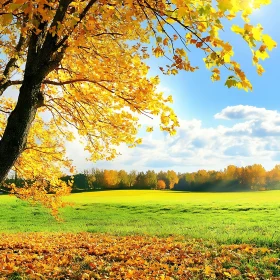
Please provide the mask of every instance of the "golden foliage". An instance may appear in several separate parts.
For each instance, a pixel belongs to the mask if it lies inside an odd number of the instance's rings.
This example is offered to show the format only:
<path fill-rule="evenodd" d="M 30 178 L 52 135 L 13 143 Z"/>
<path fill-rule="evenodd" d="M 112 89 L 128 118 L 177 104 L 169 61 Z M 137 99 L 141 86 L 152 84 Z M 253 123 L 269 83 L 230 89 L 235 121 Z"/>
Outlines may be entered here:
<path fill-rule="evenodd" d="M 58 213 L 59 208 L 64 207 L 71 204 L 69 203 L 63 202 L 62 198 L 70 194 L 72 182 L 68 182 L 68 184 L 58 179 L 56 185 L 51 185 L 48 181 L 41 179 L 42 180 L 37 180 L 31 183 L 25 182 L 23 186 L 17 187 L 13 184 L 9 185 L 10 193 L 23 200 L 27 201 L 32 204 L 36 203 L 40 203 L 45 207 L 50 210 L 52 215 L 58 220 L 62 220 Z"/>
<path fill-rule="evenodd" d="M 215 244 L 207 245 L 201 240 L 182 240 L 171 237 L 167 238 L 133 236 L 127 237 L 117 237 L 105 235 L 95 235 L 87 233 L 71 234 L 51 234 L 34 233 L 30 234 L 2 234 L 0 238 L 0 279 L 6 279 L 14 275 L 26 276 L 30 279 L 128 279 L 169 279 L 254 279 L 273 279 L 273 272 L 278 270 L 277 265 L 279 259 L 274 257 L 269 248 L 257 248 L 246 244 L 236 245 L 225 245 L 219 246 Z M 264 264 L 268 266 L 265 272 L 262 268 Z"/>
<path fill-rule="evenodd" d="M 166 184 L 164 180 L 158 180 L 157 183 L 157 189 L 165 189 L 166 188 Z"/>

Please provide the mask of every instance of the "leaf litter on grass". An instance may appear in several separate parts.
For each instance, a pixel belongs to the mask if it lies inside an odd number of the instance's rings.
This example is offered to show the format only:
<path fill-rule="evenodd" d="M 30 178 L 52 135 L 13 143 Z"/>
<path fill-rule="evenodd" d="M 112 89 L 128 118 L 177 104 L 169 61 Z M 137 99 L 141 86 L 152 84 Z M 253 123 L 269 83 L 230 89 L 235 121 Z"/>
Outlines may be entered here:
<path fill-rule="evenodd" d="M 0 279 L 79 279 L 83 280 L 90 279 L 170 279 L 263 279 L 280 280 L 280 253 L 278 249 L 262 248 L 246 244 L 232 245 L 220 245 L 214 242 L 204 241 L 200 239 L 188 239 L 176 237 L 163 238 L 147 236 L 114 236 L 103 234 L 80 233 L 76 234 L 70 233 L 59 234 L 41 233 L 21 233 L 17 234 L 3 234 L 0 238 Z"/>

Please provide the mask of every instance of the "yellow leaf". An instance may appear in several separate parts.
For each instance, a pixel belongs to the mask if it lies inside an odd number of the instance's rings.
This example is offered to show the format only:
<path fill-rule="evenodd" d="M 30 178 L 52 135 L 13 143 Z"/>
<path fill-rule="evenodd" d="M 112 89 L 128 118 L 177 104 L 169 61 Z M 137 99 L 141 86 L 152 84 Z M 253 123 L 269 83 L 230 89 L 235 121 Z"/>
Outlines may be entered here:
<path fill-rule="evenodd" d="M 211 266 L 207 266 L 209 265 L 205 266 L 204 272 L 206 276 L 210 276 L 212 274 L 212 270 Z"/>
<path fill-rule="evenodd" d="M 266 60 L 264 59 L 269 58 L 269 56 L 267 52 L 265 51 L 262 52 L 258 50 L 255 52 L 256 57 L 259 59 Z"/>
<path fill-rule="evenodd" d="M 225 272 L 222 273 L 226 276 L 226 277 L 231 278 L 231 274 L 225 271 Z"/>
<path fill-rule="evenodd" d="M 218 8 L 222 11 L 231 10 L 233 7 L 233 5 L 231 0 L 218 0 Z"/>
<path fill-rule="evenodd" d="M 263 42 L 267 47 L 270 51 L 277 46 L 277 44 L 269 35 L 265 34 L 262 37 Z"/>
<path fill-rule="evenodd" d="M 229 63 L 231 60 L 231 55 L 228 53 L 226 53 L 223 57 L 225 63 Z"/>
<path fill-rule="evenodd" d="M 258 24 L 257 27 L 253 27 L 252 29 L 252 33 L 255 40 L 260 41 L 261 39 L 262 32 L 263 28 L 262 29 L 261 25 Z"/>
<path fill-rule="evenodd" d="M 244 31 L 244 29 L 236 25 L 232 25 L 231 30 L 236 33 L 242 35 L 243 35 Z"/>
<path fill-rule="evenodd" d="M 261 76 L 265 71 L 263 67 L 259 64 L 257 66 L 257 73 Z"/>
<path fill-rule="evenodd" d="M 174 19 L 168 18 L 167 17 L 166 22 L 170 24 L 174 24 L 176 21 Z"/>

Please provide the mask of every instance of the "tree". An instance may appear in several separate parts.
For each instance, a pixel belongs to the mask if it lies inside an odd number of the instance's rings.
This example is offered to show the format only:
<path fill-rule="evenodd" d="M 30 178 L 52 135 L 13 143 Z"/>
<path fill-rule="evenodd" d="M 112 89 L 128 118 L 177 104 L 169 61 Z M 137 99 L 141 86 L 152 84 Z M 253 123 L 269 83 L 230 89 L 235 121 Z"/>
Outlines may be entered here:
<path fill-rule="evenodd" d="M 208 181 L 210 176 L 209 177 L 209 173 L 205 170 L 198 170 L 195 174 L 195 183 L 199 184 L 203 184 L 207 182 Z"/>
<path fill-rule="evenodd" d="M 86 178 L 88 185 L 89 189 L 93 189 L 94 188 L 94 184 L 96 181 L 95 170 L 93 169 L 91 170 L 84 170 L 84 174 Z"/>
<path fill-rule="evenodd" d="M 170 183 L 168 178 L 167 176 L 167 172 L 163 171 L 161 171 L 157 173 L 157 178 L 158 182 L 160 180 L 164 181 L 166 186 L 169 186 L 169 182 Z"/>
<path fill-rule="evenodd" d="M 166 185 L 164 180 L 158 180 L 157 183 L 157 189 L 161 190 L 166 188 Z"/>
<path fill-rule="evenodd" d="M 220 67 L 229 71 L 229 76 L 226 80 L 226 86 L 247 89 L 253 88 L 238 63 L 232 59 L 233 55 L 232 45 L 219 38 L 219 31 L 223 29 L 223 22 L 241 14 L 245 22 L 244 27 L 233 26 L 232 31 L 240 35 L 248 44 L 253 53 L 253 62 L 259 74 L 264 71 L 258 59 L 265 59 L 276 44 L 269 36 L 263 33 L 260 25 L 255 26 L 251 25 L 248 17 L 254 9 L 270 2 L 266 0 L 219 0 L 215 1 L 195 0 L 180 1 L 146 0 L 99 0 L 60 0 L 56 1 L 44 0 L 0 0 L 0 7 L 0 138 L 0 183 L 6 177 L 10 169 L 14 168 L 22 178 L 46 180 L 48 185 L 59 186 L 62 167 L 71 169 L 71 161 L 65 157 L 65 141 L 74 139 L 74 129 L 82 138 L 86 148 L 91 154 L 91 160 L 112 159 L 117 155 L 116 146 L 124 142 L 133 147 L 142 141 L 137 138 L 138 124 L 137 114 L 159 115 L 161 120 L 161 129 L 173 134 L 178 125 L 178 121 L 174 112 L 167 104 L 173 99 L 157 92 L 158 77 L 147 78 L 148 67 L 144 61 L 151 54 L 157 57 L 168 56 L 170 63 L 165 67 L 160 68 L 164 74 L 175 74 L 180 70 L 193 71 L 197 68 L 190 63 L 187 52 L 192 46 L 201 49 L 205 55 L 205 66 L 211 70 L 213 80 L 220 80 Z M 16 101 L 9 99 L 5 92 L 14 85 L 19 93 Z M 150 41 L 151 50 L 146 49 Z"/>
<path fill-rule="evenodd" d="M 119 182 L 119 187 L 122 188 L 127 188 L 129 185 L 129 177 L 126 171 L 125 170 L 121 170 L 118 172 Z"/>
<path fill-rule="evenodd" d="M 134 187 L 141 189 L 143 189 L 147 187 L 146 184 L 145 179 L 146 177 L 144 172 L 139 172 L 137 175 L 134 185 Z"/>
<path fill-rule="evenodd" d="M 94 174 L 95 180 L 93 185 L 94 187 L 94 189 L 101 189 L 105 188 L 104 172 L 105 171 L 97 168 L 95 170 L 93 167 L 92 172 L 93 176 Z"/>
<path fill-rule="evenodd" d="M 224 170 L 224 176 L 225 178 L 223 179 L 228 180 L 232 180 L 236 179 L 236 168 L 238 168 L 234 165 L 231 165 L 227 166 Z"/>
<path fill-rule="evenodd" d="M 135 185 L 137 177 L 137 171 L 135 170 L 133 170 L 129 172 L 128 177 L 128 187 L 131 187 Z"/>
<path fill-rule="evenodd" d="M 148 187 L 153 189 L 156 188 L 157 184 L 157 175 L 154 170 L 149 170 L 145 173 L 145 177 L 144 182 L 145 180 L 145 186 L 149 186 Z"/>
<path fill-rule="evenodd" d="M 78 173 L 80 174 L 75 174 L 73 177 L 73 181 L 72 190 L 75 191 L 89 191 L 90 187 L 87 176 L 84 172 L 84 174 Z M 68 178 L 67 178 L 68 180 L 70 179 Z"/>
<path fill-rule="evenodd" d="M 276 165 L 273 169 L 268 172 L 267 177 L 269 178 L 267 178 L 269 183 L 272 184 L 278 184 L 280 181 L 280 165 Z"/>
<path fill-rule="evenodd" d="M 186 182 L 190 185 L 195 183 L 195 173 L 194 172 L 192 173 L 186 173 L 185 178 Z"/>
<path fill-rule="evenodd" d="M 120 183 L 118 171 L 114 170 L 104 170 L 104 179 L 105 187 L 109 189 L 113 189 L 118 187 L 119 181 Z"/>
<path fill-rule="evenodd" d="M 169 182 L 169 188 L 172 189 L 174 188 L 174 185 L 178 183 L 179 179 L 175 171 L 171 170 L 168 170 L 167 173 L 167 178 Z"/>
<path fill-rule="evenodd" d="M 263 188 L 266 183 L 266 171 L 264 167 L 260 164 L 255 164 L 253 165 L 248 167 L 250 182 L 252 190 L 253 189 L 263 189 Z"/>

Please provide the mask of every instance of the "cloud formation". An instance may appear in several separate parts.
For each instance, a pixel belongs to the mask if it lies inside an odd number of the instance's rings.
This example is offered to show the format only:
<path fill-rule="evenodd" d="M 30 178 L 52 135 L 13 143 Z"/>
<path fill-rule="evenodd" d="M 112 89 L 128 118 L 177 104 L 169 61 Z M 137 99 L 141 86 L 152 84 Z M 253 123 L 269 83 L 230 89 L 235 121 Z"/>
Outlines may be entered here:
<path fill-rule="evenodd" d="M 202 121 L 197 119 L 188 120 L 180 119 L 180 126 L 175 137 L 172 137 L 156 129 L 152 134 L 145 133 L 143 137 L 143 144 L 133 149 L 129 149 L 125 145 L 121 145 L 119 149 L 121 154 L 118 158 L 111 162 L 99 162 L 93 167 L 131 170 L 135 169 L 139 171 L 153 169 L 157 171 L 172 169 L 180 172 L 195 171 L 199 169 L 209 169 L 219 170 L 224 168 L 230 164 L 241 166 L 257 163 L 261 163 L 268 170 L 272 168 L 280 159 L 280 112 L 250 106 L 239 105 L 237 106 L 230 106 L 213 116 L 213 127 L 204 127 Z M 228 122 L 231 126 L 215 125 L 215 119 L 234 120 L 234 123 Z M 82 163 L 80 157 L 77 163 L 78 170 L 83 170 L 83 164 L 88 168 L 88 163 Z"/>
<path fill-rule="evenodd" d="M 248 119 L 253 119 L 270 118 L 268 119 L 275 118 L 280 119 L 280 115 L 277 111 L 269 110 L 268 110 L 264 108 L 260 108 L 252 106 L 246 105 L 239 105 L 235 106 L 229 106 L 224 109 L 219 113 L 215 114 L 214 118 L 219 119 L 231 120 Z"/>

